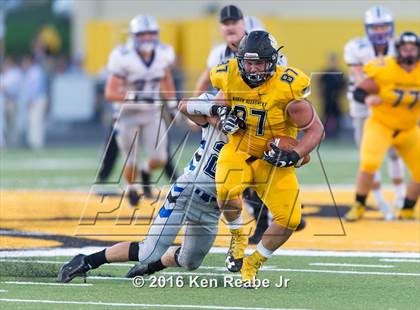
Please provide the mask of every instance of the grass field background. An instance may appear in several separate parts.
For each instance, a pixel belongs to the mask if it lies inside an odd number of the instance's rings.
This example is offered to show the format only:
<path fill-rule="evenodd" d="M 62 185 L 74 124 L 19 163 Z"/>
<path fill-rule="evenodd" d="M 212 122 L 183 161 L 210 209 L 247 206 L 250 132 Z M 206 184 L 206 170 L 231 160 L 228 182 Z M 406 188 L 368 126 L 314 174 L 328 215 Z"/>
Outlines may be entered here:
<path fill-rule="evenodd" d="M 223 276 L 233 276 L 224 269 L 225 248 L 229 242 L 226 227 L 220 225 L 225 236 L 219 236 L 215 244 L 218 248 L 206 257 L 202 267 L 197 270 L 167 269 L 158 275 L 166 278 L 182 276 L 185 284 L 196 275 L 201 279 L 217 279 L 218 288 L 150 288 L 148 280 L 143 288 L 135 288 L 131 282 L 123 277 L 132 264 L 106 265 L 89 273 L 86 284 L 80 278 L 67 285 L 59 285 L 54 281 L 59 267 L 76 252 L 90 253 L 87 248 L 68 250 L 70 254 L 57 254 L 49 257 L 39 256 L 43 248 L 67 250 L 63 248 L 76 240 L 76 244 L 100 246 L 89 242 L 112 242 L 129 239 L 135 240 L 142 239 L 147 229 L 135 230 L 131 237 L 99 237 L 79 240 L 73 236 L 87 195 L 94 185 L 102 154 L 101 146 L 77 147 L 52 147 L 40 152 L 25 150 L 0 150 L 1 189 L 0 194 L 1 211 L 0 276 L 0 309 L 113 309 L 117 308 L 180 309 L 233 309 L 237 310 L 280 309 L 420 309 L 420 222 L 403 223 L 399 221 L 384 222 L 376 209 L 370 209 L 363 221 L 356 223 L 344 223 L 342 228 L 333 207 L 329 184 L 341 214 L 353 200 L 354 181 L 358 167 L 358 152 L 353 144 L 326 142 L 312 155 L 311 163 L 298 170 L 304 202 L 310 202 L 303 211 L 308 224 L 306 229 L 293 235 L 283 250 L 269 260 L 257 277 L 278 282 L 280 275 L 291 280 L 288 288 L 262 288 L 255 290 L 223 287 Z M 177 157 L 179 173 L 190 159 L 196 147 L 190 143 Z M 123 161 L 120 157 L 109 182 L 125 187 L 120 178 Z M 385 165 L 382 172 L 388 200 L 393 201 Z M 168 183 L 157 172 L 154 176 L 160 186 Z M 29 248 L 39 249 L 38 254 L 30 254 Z M 112 223 L 112 214 L 109 219 L 103 219 L 103 224 Z M 296 255 L 287 251 L 302 251 Z M 128 225 L 125 230 L 132 231 Z"/>
<path fill-rule="evenodd" d="M 102 149 L 100 145 L 85 147 L 52 147 L 39 152 L 35 152 L 27 150 L 0 150 L 1 162 L 1 189 L 81 189 L 88 190 L 95 181 L 96 175 L 102 156 Z M 330 184 L 353 184 L 357 173 L 359 153 L 354 144 L 324 142 L 318 150 L 311 152 L 311 162 L 303 168 L 297 170 L 301 185 L 327 185 L 326 177 Z M 179 163 L 177 169 L 179 173 L 186 166 L 196 148 L 196 144 L 188 144 L 181 154 L 176 154 L 176 159 Z M 123 165 L 123 160 L 120 156 L 109 181 L 119 181 L 120 176 Z M 389 182 L 384 164 L 383 177 L 385 184 Z M 159 183 L 163 183 L 167 180 L 163 178 Z"/>
<path fill-rule="evenodd" d="M 29 259 L 2 259 L 2 274 L 9 274 L 1 278 L 1 289 L 8 291 L 0 294 L 0 302 L 5 299 L 21 301 L 2 302 L 2 306 L 15 309 L 44 309 L 48 308 L 73 309 L 89 307 L 102 308 L 130 307 L 160 309 L 170 308 L 189 309 L 227 309 L 355 309 L 417 309 L 420 304 L 420 284 L 420 259 L 411 259 L 348 257 L 323 257 L 277 256 L 270 259 L 259 275 L 259 279 L 268 279 L 272 285 L 268 288 L 260 288 L 256 290 L 249 290 L 238 288 L 223 287 L 223 276 L 238 276 L 227 272 L 223 269 L 224 254 L 209 254 L 202 267 L 194 272 L 181 272 L 173 267 L 158 274 L 167 278 L 182 275 L 185 287 L 179 288 L 168 285 L 164 288 L 149 288 L 151 282 L 146 280 L 144 288 L 135 288 L 129 280 L 122 278 L 132 264 L 107 265 L 90 273 L 86 285 L 80 277 L 72 282 L 76 286 L 54 285 L 55 275 L 62 262 L 66 261 L 68 257 L 41 257 Z M 195 286 L 190 277 L 196 276 L 200 279 L 218 279 L 218 288 L 188 287 L 189 283 Z M 290 279 L 288 288 L 276 288 L 273 284 L 279 282 L 279 276 Z M 37 272 L 44 276 L 39 278 L 29 277 L 30 272 Z M 38 303 L 28 303 L 21 300 L 38 300 Z M 54 301 L 58 303 L 52 305 L 40 302 Z M 12 277 L 12 274 L 21 274 L 20 278 Z M 68 302 L 79 302 L 76 305 Z M 91 305 L 84 304 L 92 301 Z"/>

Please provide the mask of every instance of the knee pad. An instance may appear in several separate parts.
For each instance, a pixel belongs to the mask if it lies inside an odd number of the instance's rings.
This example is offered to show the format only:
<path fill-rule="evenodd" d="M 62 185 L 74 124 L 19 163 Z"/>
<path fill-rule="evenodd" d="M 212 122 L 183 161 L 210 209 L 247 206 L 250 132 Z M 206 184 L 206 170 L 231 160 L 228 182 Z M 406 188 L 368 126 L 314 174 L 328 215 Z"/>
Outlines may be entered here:
<path fill-rule="evenodd" d="M 139 243 L 137 242 L 131 242 L 129 248 L 129 260 L 132 261 L 138 261 L 139 259 Z"/>
<path fill-rule="evenodd" d="M 174 255 L 175 261 L 179 268 L 180 266 L 181 268 L 181 264 L 179 262 L 179 256 L 181 248 L 182 247 L 178 247 L 178 249 L 176 250 Z"/>

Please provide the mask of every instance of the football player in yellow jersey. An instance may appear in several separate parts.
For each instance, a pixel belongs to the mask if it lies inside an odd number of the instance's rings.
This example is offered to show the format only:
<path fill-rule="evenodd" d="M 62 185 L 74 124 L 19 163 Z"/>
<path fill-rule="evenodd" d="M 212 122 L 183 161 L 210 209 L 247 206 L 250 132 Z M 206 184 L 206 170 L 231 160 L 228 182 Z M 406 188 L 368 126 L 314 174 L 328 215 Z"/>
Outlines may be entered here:
<path fill-rule="evenodd" d="M 396 42 L 397 57 L 378 58 L 365 65 L 364 70 L 367 78 L 354 90 L 354 98 L 358 101 L 366 104 L 371 107 L 371 115 L 366 122 L 361 147 L 360 169 L 357 181 L 356 192 L 356 201 L 346 216 L 346 220 L 353 221 L 361 218 L 365 210 L 365 202 L 372 185 L 374 174 L 379 168 L 389 147 L 393 146 L 404 161 L 408 168 L 411 178 L 407 191 L 402 210 L 398 216 L 403 219 L 415 219 L 414 208 L 420 192 L 420 130 L 418 126 L 420 118 L 420 67 L 419 63 L 420 51 L 420 40 L 414 32 L 403 32 Z"/>
<path fill-rule="evenodd" d="M 278 247 L 287 241 L 300 222 L 301 216 L 301 207 L 299 199 L 299 189 L 294 167 L 301 158 L 313 150 L 323 138 L 323 127 L 314 109 L 306 98 L 310 92 L 310 79 L 301 70 L 276 65 L 279 50 L 273 37 L 265 31 L 252 31 L 241 40 L 236 58 L 226 63 L 213 68 L 211 72 L 211 84 L 220 90 L 215 98 L 226 105 L 208 107 L 202 105 L 190 108 L 189 114 L 205 114 L 210 115 L 216 111 L 220 116 L 221 129 L 228 134 L 229 140 L 220 153 L 216 168 L 216 184 L 218 204 L 223 211 L 232 235 L 232 239 L 227 261 L 229 270 L 233 271 L 232 265 L 241 266 L 243 285 L 252 284 L 259 269 Z M 241 193 L 248 187 L 252 187 L 272 213 L 274 220 L 266 231 L 253 254 L 244 258 L 244 252 L 248 242 L 242 227 L 242 216 Z M 280 151 L 274 144 L 270 145 L 274 151 L 268 152 L 268 141 L 274 137 L 285 136 L 296 138 L 298 130 L 304 130 L 304 136 L 293 150 L 289 152 Z"/>

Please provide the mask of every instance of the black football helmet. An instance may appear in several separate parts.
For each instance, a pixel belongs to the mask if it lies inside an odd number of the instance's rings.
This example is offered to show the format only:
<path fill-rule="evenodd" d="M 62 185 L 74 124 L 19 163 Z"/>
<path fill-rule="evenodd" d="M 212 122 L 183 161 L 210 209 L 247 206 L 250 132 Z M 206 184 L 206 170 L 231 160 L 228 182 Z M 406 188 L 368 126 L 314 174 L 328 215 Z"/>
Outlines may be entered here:
<path fill-rule="evenodd" d="M 275 73 L 278 55 L 277 43 L 272 35 L 265 31 L 252 31 L 243 37 L 239 45 L 237 55 L 236 57 L 238 62 L 239 71 L 244 81 L 251 87 L 256 87 L 262 84 L 271 77 Z M 249 73 L 245 72 L 244 60 L 266 60 L 266 67 L 264 71 L 260 72 Z"/>
<path fill-rule="evenodd" d="M 397 53 L 397 57 L 398 63 L 410 65 L 413 64 L 420 59 L 420 40 L 416 33 L 407 31 L 400 34 L 395 43 L 395 45 Z M 400 54 L 400 50 L 399 49 L 402 45 L 410 43 L 413 44 L 417 46 L 417 57 L 412 56 L 408 56 L 404 57 Z"/>

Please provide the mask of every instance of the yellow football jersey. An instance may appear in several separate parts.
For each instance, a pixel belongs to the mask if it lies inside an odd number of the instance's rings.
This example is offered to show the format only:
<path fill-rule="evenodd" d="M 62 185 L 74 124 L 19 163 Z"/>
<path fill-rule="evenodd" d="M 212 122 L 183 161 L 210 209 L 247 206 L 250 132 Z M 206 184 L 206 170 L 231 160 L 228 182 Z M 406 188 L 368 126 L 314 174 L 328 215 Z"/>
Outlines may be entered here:
<path fill-rule="evenodd" d="M 412 128 L 418 124 L 420 116 L 420 67 L 419 63 L 410 73 L 401 68 L 394 57 L 384 57 L 375 59 L 364 66 L 364 71 L 368 77 L 373 79 L 380 88 L 379 96 L 382 100 L 381 104 L 372 107 L 372 118 L 380 122 L 393 130 L 404 130 Z"/>
<path fill-rule="evenodd" d="M 213 87 L 222 90 L 227 100 L 226 104 L 231 107 L 246 124 L 246 130 L 241 130 L 229 137 L 229 143 L 236 145 L 237 149 L 259 158 L 263 157 L 263 152 L 267 150 L 267 141 L 272 138 L 277 136 L 284 135 L 290 136 L 295 138 L 297 134 L 297 127 L 288 117 L 285 109 L 290 102 L 307 97 L 310 93 L 310 80 L 308 76 L 298 69 L 282 66 L 277 66 L 275 74 L 269 80 L 257 87 L 251 88 L 245 83 L 240 75 L 236 58 L 231 60 L 227 63 L 217 66 L 212 69 L 210 76 Z"/>

